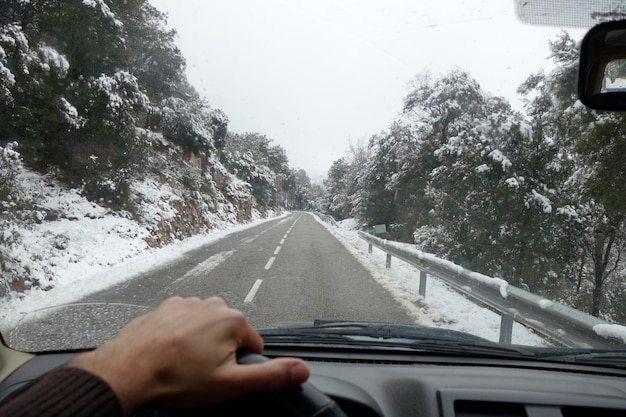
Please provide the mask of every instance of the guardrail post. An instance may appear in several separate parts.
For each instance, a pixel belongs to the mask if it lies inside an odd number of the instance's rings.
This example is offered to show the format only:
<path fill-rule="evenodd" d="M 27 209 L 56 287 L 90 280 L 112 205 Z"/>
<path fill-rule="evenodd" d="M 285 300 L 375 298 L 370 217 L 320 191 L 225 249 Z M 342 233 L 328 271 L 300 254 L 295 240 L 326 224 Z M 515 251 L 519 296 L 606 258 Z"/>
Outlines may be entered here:
<path fill-rule="evenodd" d="M 391 254 L 387 254 L 386 257 L 386 268 L 389 269 L 391 268 L 391 260 L 392 256 Z"/>
<path fill-rule="evenodd" d="M 504 343 L 510 344 L 512 341 L 512 333 L 514 320 L 512 316 L 504 314 L 502 314 L 501 317 L 500 331 L 500 335 L 499 342 Z"/>
<path fill-rule="evenodd" d="M 371 240 L 368 245 L 368 253 L 371 254 L 372 254 L 373 246 Z"/>
<path fill-rule="evenodd" d="M 425 297 L 426 293 L 427 273 L 424 271 L 420 270 L 420 275 L 419 294 L 423 297 Z"/>

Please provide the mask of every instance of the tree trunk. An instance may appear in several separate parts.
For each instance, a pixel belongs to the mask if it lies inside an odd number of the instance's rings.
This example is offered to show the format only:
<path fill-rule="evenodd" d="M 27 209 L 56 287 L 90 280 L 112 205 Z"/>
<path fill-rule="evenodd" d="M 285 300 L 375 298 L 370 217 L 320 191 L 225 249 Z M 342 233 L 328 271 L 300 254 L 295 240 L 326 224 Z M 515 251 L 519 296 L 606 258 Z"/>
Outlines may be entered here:
<path fill-rule="evenodd" d="M 596 284 L 593 289 L 592 298 L 591 316 L 599 317 L 600 313 L 600 308 L 602 297 L 602 284 L 598 285 Z"/>
<path fill-rule="evenodd" d="M 585 263 L 586 250 L 584 248 L 581 252 L 580 261 L 580 267 L 578 271 L 577 281 L 576 294 L 580 294 L 580 292 L 582 284 L 583 275 Z"/>
<path fill-rule="evenodd" d="M 592 258 L 594 263 L 594 277 L 593 281 L 594 285 L 592 301 L 591 314 L 596 317 L 599 317 L 603 293 L 603 286 L 608 276 L 608 263 L 615 238 L 615 231 L 611 229 L 605 232 L 596 232 L 594 235 L 594 249 L 592 254 Z"/>

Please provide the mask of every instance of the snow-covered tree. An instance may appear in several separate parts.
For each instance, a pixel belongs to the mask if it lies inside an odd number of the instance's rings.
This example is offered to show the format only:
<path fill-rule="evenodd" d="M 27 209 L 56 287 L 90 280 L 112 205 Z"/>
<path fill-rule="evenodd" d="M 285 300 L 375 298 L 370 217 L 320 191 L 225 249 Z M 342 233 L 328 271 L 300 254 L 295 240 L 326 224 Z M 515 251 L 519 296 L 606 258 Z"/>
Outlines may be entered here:
<path fill-rule="evenodd" d="M 284 184 L 285 202 L 285 207 L 290 209 L 303 210 L 308 209 L 311 198 L 311 181 L 305 170 L 301 169 L 297 170 L 291 170 L 291 172 Z"/>
<path fill-rule="evenodd" d="M 249 183 L 252 188 L 254 197 L 262 207 L 276 207 L 283 205 L 285 194 L 285 187 L 291 174 L 285 151 L 281 146 L 272 144 L 272 140 L 261 134 L 255 133 L 247 133 L 241 134 L 229 133 L 225 140 L 225 144 L 222 154 L 222 159 L 225 165 L 234 172 L 237 177 Z"/>
<path fill-rule="evenodd" d="M 388 129 L 370 138 L 369 157 L 356 174 L 347 172 L 353 166 L 345 159 L 334 162 L 325 183 L 330 197 L 329 211 L 346 217 L 346 208 L 364 223 L 386 223 L 394 239 L 406 240 L 409 229 L 420 247 L 485 273 L 500 276 L 539 293 L 561 298 L 597 315 L 625 317 L 625 312 L 603 310 L 605 299 L 615 300 L 625 294 L 626 270 L 621 259 L 626 245 L 626 192 L 622 186 L 626 181 L 626 118 L 621 115 L 590 111 L 577 102 L 575 91 L 578 57 L 577 44 L 564 32 L 550 46 L 552 60 L 557 64 L 554 70 L 531 75 L 518 90 L 525 100 L 525 115 L 515 112 L 505 100 L 485 93 L 470 75 L 458 68 L 440 77 L 420 73 L 410 85 L 402 114 Z M 346 186 L 346 178 L 358 178 L 358 191 Z"/>
<path fill-rule="evenodd" d="M 553 199 L 564 230 L 570 232 L 568 251 L 575 253 L 578 261 L 576 268 L 577 272 L 576 293 L 571 296 L 594 315 L 612 315 L 603 310 L 608 284 L 612 281 L 619 289 L 624 278 L 619 273 L 623 252 L 626 246 L 625 222 L 626 218 L 626 192 L 623 187 L 626 178 L 622 168 L 626 163 L 626 118 L 620 114 L 592 111 L 581 105 L 576 98 L 576 78 L 578 62 L 578 46 L 567 33 L 563 33 L 558 39 L 550 44 L 552 60 L 558 65 L 550 74 L 539 74 L 532 77 L 520 89 L 529 96 L 527 108 L 531 118 L 534 134 L 549 141 L 556 150 L 558 157 L 551 166 L 556 166 L 561 175 L 561 186 Z M 587 288 L 591 294 L 587 302 Z"/>

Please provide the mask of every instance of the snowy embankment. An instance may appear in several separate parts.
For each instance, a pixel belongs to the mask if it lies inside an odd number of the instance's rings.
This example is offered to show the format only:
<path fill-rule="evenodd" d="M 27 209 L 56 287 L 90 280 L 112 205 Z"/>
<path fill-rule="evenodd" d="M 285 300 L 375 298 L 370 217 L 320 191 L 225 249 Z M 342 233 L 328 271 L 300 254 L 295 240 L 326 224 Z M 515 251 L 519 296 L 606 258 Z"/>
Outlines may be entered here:
<path fill-rule="evenodd" d="M 499 341 L 500 316 L 485 308 L 480 307 L 442 282 L 430 276 L 427 278 L 426 297 L 419 296 L 419 273 L 417 269 L 410 265 L 397 259 L 392 261 L 391 269 L 386 269 L 386 254 L 382 251 L 374 248 L 372 255 L 368 253 L 368 244 L 357 235 L 357 226 L 353 220 L 340 221 L 338 229 L 320 221 L 335 236 L 359 259 L 380 283 L 391 291 L 395 298 L 407 306 L 407 301 L 414 305 L 411 309 L 417 324 L 438 327 L 470 333 L 492 341 Z M 522 325 L 514 323 L 512 343 L 534 346 L 546 346 L 550 345 L 545 340 Z"/>
<path fill-rule="evenodd" d="M 74 302 L 93 292 L 104 289 L 126 280 L 135 275 L 175 260 L 188 251 L 215 241 L 229 234 L 277 218 L 270 212 L 265 220 L 254 211 L 251 222 L 238 225 L 226 206 L 223 213 L 217 213 L 212 220 L 213 227 L 210 231 L 182 240 L 173 239 L 173 243 L 160 248 L 152 248 L 145 239 L 153 234 L 153 223 L 135 221 L 128 213 L 112 211 L 87 200 L 76 190 L 65 189 L 35 173 L 23 171 L 20 180 L 28 195 L 37 196 L 37 206 L 46 210 L 24 210 L 22 215 L 29 218 L 4 223 L 0 235 L 1 253 L 14 271 L 28 277 L 21 292 L 11 290 L 7 281 L 3 280 L 7 296 L 0 298 L 0 332 L 13 327 L 24 314 L 40 309 Z M 155 203 L 151 205 L 152 215 L 162 218 L 175 211 L 174 205 L 176 198 L 163 184 L 145 182 L 136 185 L 138 193 L 151 196 Z"/>
<path fill-rule="evenodd" d="M 146 229 L 132 220 L 122 217 L 87 201 L 76 193 L 47 190 L 48 206 L 64 212 L 67 217 L 54 221 L 42 222 L 35 228 L 21 228 L 17 226 L 5 231 L 5 242 L 9 234 L 19 235 L 20 244 L 12 246 L 12 255 L 28 261 L 23 266 L 37 272 L 36 276 L 54 276 L 47 292 L 37 288 L 18 294 L 14 292 L 0 300 L 0 331 L 13 327 L 25 313 L 48 307 L 74 302 L 88 294 L 111 286 L 135 275 L 175 260 L 187 251 L 218 240 L 231 233 L 245 229 L 269 220 L 257 218 L 244 226 L 225 222 L 211 232 L 180 241 L 158 249 L 151 248 L 145 243 Z M 425 299 L 418 295 L 419 279 L 416 269 L 399 261 L 394 262 L 391 270 L 385 268 L 385 254 L 375 249 L 372 255 L 367 253 L 367 243 L 358 237 L 353 222 L 347 221 L 340 224 L 340 228 L 327 227 L 355 256 L 409 311 L 419 324 L 468 332 L 494 341 L 498 341 L 500 320 L 498 315 L 473 303 L 435 279 L 429 277 Z M 517 323 L 513 332 L 513 343 L 542 346 L 547 342 Z"/>
<path fill-rule="evenodd" d="M 19 295 L 12 293 L 10 297 L 0 299 L 0 332 L 13 327 L 24 314 L 41 309 L 74 302 L 93 292 L 105 289 L 139 274 L 176 260 L 189 251 L 216 241 L 228 235 L 286 215 L 286 213 L 279 216 L 263 219 L 258 218 L 247 224 L 234 225 L 227 224 L 209 233 L 186 239 L 158 249 L 149 248 L 141 238 L 141 229 L 132 234 L 127 233 L 135 228 L 114 218 L 110 218 L 97 223 L 83 224 L 82 240 L 78 244 L 81 257 L 76 263 L 66 258 L 42 259 L 48 266 L 44 269 L 55 268 L 58 277 L 53 288 L 48 291 L 38 289 L 28 290 Z M 53 244 L 52 240 L 32 238 L 44 254 L 44 247 Z M 81 226 L 72 224 L 72 231 L 80 235 Z M 106 236 L 100 234 L 104 227 L 109 228 Z M 61 222 L 58 226 L 68 231 Z"/>

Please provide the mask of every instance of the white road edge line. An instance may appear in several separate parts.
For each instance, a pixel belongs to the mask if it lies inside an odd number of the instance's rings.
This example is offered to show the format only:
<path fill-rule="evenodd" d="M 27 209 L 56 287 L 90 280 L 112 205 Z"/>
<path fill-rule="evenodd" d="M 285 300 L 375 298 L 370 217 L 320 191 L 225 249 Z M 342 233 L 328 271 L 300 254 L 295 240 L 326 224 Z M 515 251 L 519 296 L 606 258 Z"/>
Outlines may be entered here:
<path fill-rule="evenodd" d="M 269 270 L 273 264 L 276 258 L 274 256 L 270 258 L 265 266 L 265 270 Z"/>
<path fill-rule="evenodd" d="M 277 246 L 277 247 L 274 252 L 274 255 L 278 255 L 279 251 L 280 253 L 281 247 L 282 246 Z"/>
<path fill-rule="evenodd" d="M 248 303 L 252 301 L 258 290 L 260 286 L 263 281 L 262 279 L 257 279 L 253 285 L 251 289 L 248 294 L 244 300 L 244 303 Z"/>

